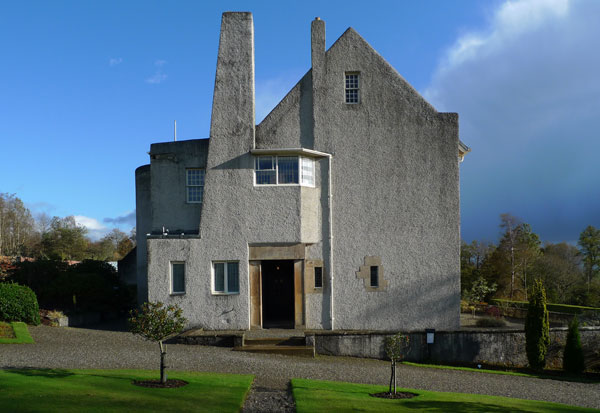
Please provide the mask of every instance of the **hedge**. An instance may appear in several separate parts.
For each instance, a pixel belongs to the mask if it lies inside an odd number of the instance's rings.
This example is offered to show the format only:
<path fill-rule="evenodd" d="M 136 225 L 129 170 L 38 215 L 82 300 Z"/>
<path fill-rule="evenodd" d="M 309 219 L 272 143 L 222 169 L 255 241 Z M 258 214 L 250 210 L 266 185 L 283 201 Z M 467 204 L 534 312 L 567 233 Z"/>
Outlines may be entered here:
<path fill-rule="evenodd" d="M 572 305 L 562 304 L 553 304 L 547 303 L 547 310 L 550 312 L 564 313 L 569 314 L 580 315 L 587 311 L 594 312 L 600 312 L 600 308 L 596 307 L 589 307 Z M 499 306 L 509 305 L 516 308 L 527 309 L 528 305 L 528 301 L 516 301 L 504 299 L 491 299 L 490 302 Z"/>
<path fill-rule="evenodd" d="M 28 287 L 13 283 L 0 283 L 0 321 L 19 321 L 35 325 L 40 325 L 39 308 L 37 298 L 34 292 Z"/>

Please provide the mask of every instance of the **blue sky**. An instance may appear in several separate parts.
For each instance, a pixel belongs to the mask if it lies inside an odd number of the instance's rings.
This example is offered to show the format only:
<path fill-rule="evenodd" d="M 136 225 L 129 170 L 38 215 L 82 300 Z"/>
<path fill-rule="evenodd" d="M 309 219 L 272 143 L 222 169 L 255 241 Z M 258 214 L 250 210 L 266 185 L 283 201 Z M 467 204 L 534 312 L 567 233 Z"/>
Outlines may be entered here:
<path fill-rule="evenodd" d="M 474 149 L 461 166 L 461 203 L 462 235 L 467 241 L 478 239 L 497 241 L 499 214 L 507 211 L 529 223 L 544 241 L 575 241 L 586 225 L 600 226 L 600 142 L 597 123 L 600 113 L 600 2 L 594 0 L 450 1 L 373 1 L 369 2 L 335 1 L 242 2 L 152 1 L 35 1 L 0 2 L 0 192 L 16 193 L 35 214 L 73 215 L 97 237 L 115 227 L 128 231 L 135 223 L 134 169 L 147 162 L 150 143 L 172 140 L 174 118 L 177 122 L 179 140 L 208 137 L 221 12 L 229 10 L 253 12 L 255 28 L 257 121 L 261 120 L 310 67 L 310 22 L 318 15 L 326 22 L 328 47 L 351 25 L 440 111 L 459 112 L 461 140 Z"/>

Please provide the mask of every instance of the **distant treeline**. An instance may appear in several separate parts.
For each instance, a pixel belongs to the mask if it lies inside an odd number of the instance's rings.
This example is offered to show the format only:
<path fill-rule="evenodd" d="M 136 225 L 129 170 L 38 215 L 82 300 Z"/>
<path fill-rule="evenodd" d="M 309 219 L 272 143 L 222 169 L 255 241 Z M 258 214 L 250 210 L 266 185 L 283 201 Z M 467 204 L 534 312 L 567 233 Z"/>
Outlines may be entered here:
<path fill-rule="evenodd" d="M 501 298 L 515 300 L 528 300 L 528 289 L 536 278 L 542 280 L 549 302 L 596 307 L 600 307 L 600 230 L 590 225 L 581 232 L 577 246 L 566 243 L 542 243 L 538 235 L 533 232 L 530 225 L 509 214 L 502 214 L 500 218 L 501 238 L 498 245 L 483 241 L 474 241 L 469 244 L 463 242 L 461 246 L 461 281 L 463 298 L 470 301 L 485 301 L 491 298 Z"/>
<path fill-rule="evenodd" d="M 44 213 L 38 215 L 34 218 L 29 210 L 15 194 L 0 193 L 0 256 L 7 256 L 11 257 L 20 256 L 44 259 L 71 260 L 81 261 L 87 259 L 91 259 L 103 261 L 115 261 L 124 257 L 135 245 L 135 229 L 128 235 L 118 229 L 114 229 L 103 238 L 94 242 L 88 238 L 86 227 L 77 224 L 73 216 L 63 217 L 51 217 Z"/>

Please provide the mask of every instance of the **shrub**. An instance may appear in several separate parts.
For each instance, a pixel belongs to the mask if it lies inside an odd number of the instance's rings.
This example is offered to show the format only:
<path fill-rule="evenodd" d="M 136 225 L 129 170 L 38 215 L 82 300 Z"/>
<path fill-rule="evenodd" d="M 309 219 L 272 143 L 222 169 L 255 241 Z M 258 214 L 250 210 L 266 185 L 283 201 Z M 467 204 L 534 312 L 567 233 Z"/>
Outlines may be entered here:
<path fill-rule="evenodd" d="M 140 310 L 132 310 L 130 313 L 131 318 L 129 318 L 130 330 L 133 334 L 138 335 L 147 340 L 157 342 L 160 349 L 160 382 L 164 385 L 167 381 L 165 360 L 166 352 L 166 345 L 162 342 L 172 335 L 180 333 L 184 329 L 187 319 L 183 317 L 181 308 L 176 305 L 165 306 L 162 302 L 145 302 Z"/>
<path fill-rule="evenodd" d="M 506 326 L 506 324 L 505 320 L 501 318 L 485 317 L 477 320 L 476 325 L 478 327 L 502 327 Z"/>
<path fill-rule="evenodd" d="M 35 294 L 30 288 L 13 283 L 0 283 L 0 321 L 21 321 L 29 324 L 38 325 L 40 324 L 39 308 L 37 298 Z"/>
<path fill-rule="evenodd" d="M 86 260 L 78 264 L 70 266 L 63 262 L 46 260 L 41 260 L 36 262 L 26 263 L 20 263 L 10 276 L 10 279 L 20 284 L 29 286 L 37 295 L 40 305 L 44 308 L 51 308 L 66 311 L 109 311 L 126 312 L 134 306 L 135 300 L 135 294 L 131 287 L 125 285 L 119 278 L 114 268 L 110 265 L 102 261 Z"/>
<path fill-rule="evenodd" d="M 548 312 L 546 306 L 546 295 L 541 280 L 536 280 L 532 287 L 525 325 L 526 345 L 526 351 L 530 367 L 535 370 L 540 370 L 545 367 L 546 355 L 550 343 L 549 332 L 549 323 Z"/>
<path fill-rule="evenodd" d="M 396 383 L 396 362 L 403 359 L 409 346 L 410 341 L 408 335 L 398 333 L 393 336 L 386 338 L 384 348 L 387 355 L 391 362 L 391 373 L 389 389 L 389 394 L 396 394 L 397 390 Z"/>
<path fill-rule="evenodd" d="M 563 369 L 568 372 L 573 373 L 580 373 L 584 371 L 585 367 L 583 350 L 582 348 L 579 330 L 579 325 L 577 317 L 575 315 L 569 326 L 563 358 Z"/>
<path fill-rule="evenodd" d="M 498 307 L 494 306 L 488 306 L 485 311 L 485 314 L 491 317 L 493 317 L 497 319 L 501 318 L 502 314 L 501 310 Z"/>

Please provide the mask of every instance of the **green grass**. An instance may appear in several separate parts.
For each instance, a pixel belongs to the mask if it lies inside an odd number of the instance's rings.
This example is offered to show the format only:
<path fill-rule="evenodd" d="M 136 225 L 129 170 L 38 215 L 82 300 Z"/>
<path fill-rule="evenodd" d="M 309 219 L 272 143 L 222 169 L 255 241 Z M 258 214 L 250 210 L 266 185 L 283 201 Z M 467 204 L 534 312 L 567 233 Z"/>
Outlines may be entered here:
<path fill-rule="evenodd" d="M 12 322 L 10 323 L 2 323 L 5 324 L 9 324 L 12 328 L 16 337 L 17 338 L 0 338 L 0 344 L 12 344 L 33 343 L 34 341 L 30 335 L 26 324 L 22 322 Z"/>
<path fill-rule="evenodd" d="M 508 370 L 501 370 L 483 369 L 458 366 L 451 366 L 435 364 L 426 364 L 403 361 L 401 364 L 409 366 L 440 369 L 465 371 L 496 374 L 529 377 L 562 381 L 568 381 L 588 383 L 596 383 L 600 382 L 597 375 L 595 376 L 589 376 L 573 375 L 560 370 L 546 370 L 546 372 L 536 373 L 532 371 L 530 372 L 524 372 Z"/>
<path fill-rule="evenodd" d="M 131 380 L 158 379 L 158 371 L 138 370 L 88 370 L 44 369 L 0 369 L 0 410 L 8 412 L 38 412 L 45 411 L 76 412 L 146 412 L 150 411 L 173 412 L 203 411 L 210 412 L 236 412 L 240 410 L 253 380 L 253 375 L 240 375 L 184 372 L 167 371 L 169 379 L 178 379 L 188 381 L 188 385 L 178 388 L 146 388 L 133 385 Z"/>
<path fill-rule="evenodd" d="M 327 412 L 331 411 L 340 412 L 348 411 L 381 412 L 393 411 L 398 412 L 467 412 L 471 413 L 482 412 L 544 412 L 548 413 L 571 412 L 594 412 L 598 410 L 570 406 L 562 404 L 509 398 L 505 397 L 457 393 L 436 392 L 410 389 L 399 389 L 399 391 L 406 391 L 418 394 L 418 396 L 410 399 L 391 400 L 372 397 L 369 394 L 387 391 L 387 387 L 383 386 L 298 379 L 292 379 L 292 389 L 298 413 L 307 412 Z"/>

